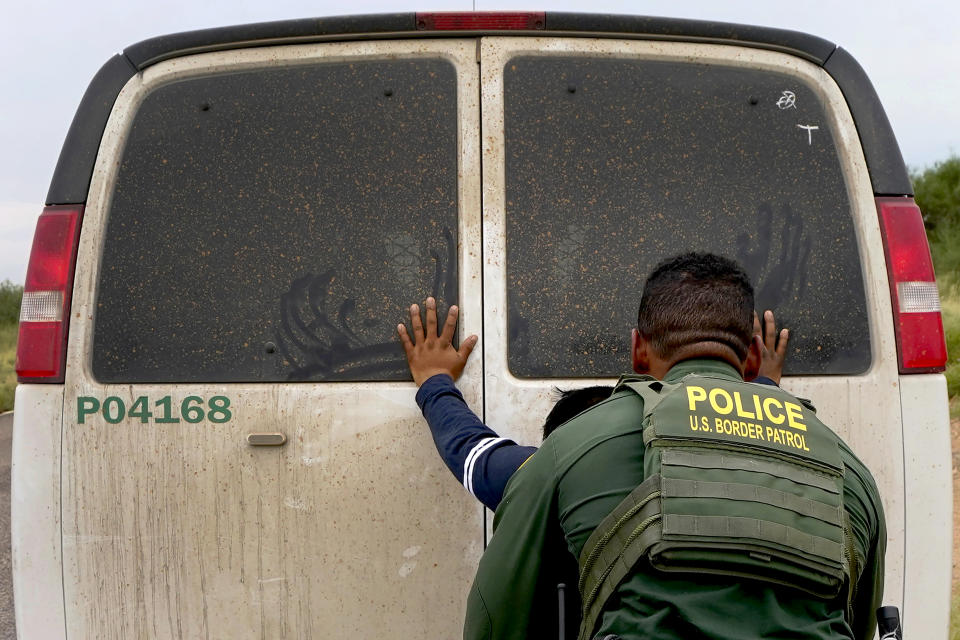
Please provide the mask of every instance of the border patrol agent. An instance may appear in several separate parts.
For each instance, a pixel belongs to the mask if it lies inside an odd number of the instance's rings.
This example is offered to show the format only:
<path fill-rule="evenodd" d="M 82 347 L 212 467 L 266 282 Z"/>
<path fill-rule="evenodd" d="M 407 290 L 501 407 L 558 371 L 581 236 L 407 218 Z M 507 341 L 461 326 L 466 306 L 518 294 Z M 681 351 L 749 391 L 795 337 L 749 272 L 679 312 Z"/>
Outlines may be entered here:
<path fill-rule="evenodd" d="M 579 560 L 579 584 L 583 610 L 579 639 L 780 638 L 873 638 L 876 623 L 873 614 L 881 599 L 886 532 L 878 492 L 871 474 L 839 437 L 819 421 L 812 405 L 776 388 L 742 382 L 758 367 L 760 346 L 751 336 L 753 290 L 746 275 L 735 262 L 708 254 L 686 254 L 660 264 L 646 282 L 632 342 L 633 375 L 622 378 L 611 398 L 584 412 L 550 437 L 511 479 L 495 516 L 493 537 L 483 557 L 469 596 L 464 638 L 472 639 L 556 638 L 556 568 L 575 558 Z"/>

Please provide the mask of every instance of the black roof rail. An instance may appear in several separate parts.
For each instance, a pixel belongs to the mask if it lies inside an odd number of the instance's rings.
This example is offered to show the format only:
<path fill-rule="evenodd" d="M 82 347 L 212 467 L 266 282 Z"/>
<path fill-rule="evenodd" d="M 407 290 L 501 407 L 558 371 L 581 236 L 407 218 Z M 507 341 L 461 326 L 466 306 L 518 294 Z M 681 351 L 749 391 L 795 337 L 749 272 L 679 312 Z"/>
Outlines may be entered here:
<path fill-rule="evenodd" d="M 108 61 L 94 77 L 82 99 L 65 140 L 47 195 L 47 204 L 71 204 L 85 202 L 100 141 L 117 95 L 131 77 L 153 64 L 181 56 L 211 51 L 288 44 L 344 40 L 416 37 L 459 37 L 483 35 L 595 37 L 697 42 L 744 46 L 792 54 L 823 67 L 837 82 L 847 101 L 860 135 L 875 195 L 912 195 L 912 187 L 896 140 L 876 92 L 860 65 L 847 52 L 823 38 L 788 30 L 707 21 L 623 15 L 546 12 L 544 29 L 533 31 L 426 31 L 418 29 L 416 12 L 288 20 L 242 25 L 185 32 L 151 38 L 132 45 Z"/>
<path fill-rule="evenodd" d="M 138 70 L 167 59 L 202 52 L 283 44 L 318 42 L 333 39 L 353 39 L 359 37 L 381 37 L 404 32 L 417 32 L 416 13 L 397 13 L 288 20 L 221 27 L 172 34 L 151 38 L 127 47 L 124 53 Z"/>

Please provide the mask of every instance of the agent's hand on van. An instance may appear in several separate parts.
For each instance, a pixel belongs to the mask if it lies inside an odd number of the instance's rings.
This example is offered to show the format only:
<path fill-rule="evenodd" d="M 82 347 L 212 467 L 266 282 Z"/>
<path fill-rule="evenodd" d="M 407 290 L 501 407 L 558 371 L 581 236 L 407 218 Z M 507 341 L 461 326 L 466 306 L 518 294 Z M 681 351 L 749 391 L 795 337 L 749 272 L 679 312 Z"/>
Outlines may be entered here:
<path fill-rule="evenodd" d="M 779 385 L 782 374 L 789 338 L 789 330 L 784 328 L 777 334 L 774 312 L 767 309 L 764 313 L 762 327 L 758 315 L 754 312 L 754 339 L 759 343 L 761 355 L 761 362 L 757 377 L 767 377 Z"/>
<path fill-rule="evenodd" d="M 426 333 L 422 324 L 418 305 L 414 304 L 410 306 L 410 319 L 413 331 L 413 341 L 408 333 L 404 324 L 399 324 L 397 330 L 404 349 L 409 367 L 417 387 L 435 374 L 448 374 L 456 381 L 462 373 L 468 358 L 478 340 L 477 335 L 471 335 L 462 342 L 459 351 L 452 346 L 452 341 L 459 311 L 457 306 L 451 306 L 441 333 L 438 334 L 436 302 L 431 296 L 426 299 Z"/>

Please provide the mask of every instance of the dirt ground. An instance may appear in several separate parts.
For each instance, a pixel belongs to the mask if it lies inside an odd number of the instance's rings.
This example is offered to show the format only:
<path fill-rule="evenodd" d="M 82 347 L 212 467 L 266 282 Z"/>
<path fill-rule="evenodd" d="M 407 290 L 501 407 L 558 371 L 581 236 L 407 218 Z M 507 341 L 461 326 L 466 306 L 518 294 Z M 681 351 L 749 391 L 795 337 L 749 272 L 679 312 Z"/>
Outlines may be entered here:
<path fill-rule="evenodd" d="M 953 594 L 957 593 L 960 586 L 960 525 L 960 489 L 960 419 L 953 419 L 951 423 L 952 456 L 953 468 L 953 516 L 954 520 L 953 533 L 952 576 Z"/>

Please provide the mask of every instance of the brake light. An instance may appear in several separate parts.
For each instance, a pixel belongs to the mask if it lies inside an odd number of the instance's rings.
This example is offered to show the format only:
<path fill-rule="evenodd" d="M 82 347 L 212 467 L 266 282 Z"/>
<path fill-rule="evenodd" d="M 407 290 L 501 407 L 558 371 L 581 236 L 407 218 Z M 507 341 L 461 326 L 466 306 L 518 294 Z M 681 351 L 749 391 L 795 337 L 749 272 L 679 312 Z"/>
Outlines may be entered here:
<path fill-rule="evenodd" d="M 38 219 L 29 262 L 21 307 L 16 360 L 16 370 L 19 382 L 63 382 L 67 334 L 77 246 L 83 209 L 82 205 L 46 206 Z"/>
<path fill-rule="evenodd" d="M 876 199 L 881 225 L 893 306 L 900 373 L 944 372 L 947 358 L 939 295 L 935 280 L 932 260 L 920 209 L 911 198 L 882 197 Z"/>
<path fill-rule="evenodd" d="M 439 31 L 444 30 L 543 30 L 545 23 L 545 12 L 423 12 L 416 14 L 417 26 L 419 30 Z"/>

